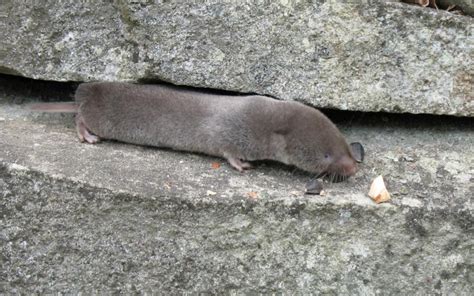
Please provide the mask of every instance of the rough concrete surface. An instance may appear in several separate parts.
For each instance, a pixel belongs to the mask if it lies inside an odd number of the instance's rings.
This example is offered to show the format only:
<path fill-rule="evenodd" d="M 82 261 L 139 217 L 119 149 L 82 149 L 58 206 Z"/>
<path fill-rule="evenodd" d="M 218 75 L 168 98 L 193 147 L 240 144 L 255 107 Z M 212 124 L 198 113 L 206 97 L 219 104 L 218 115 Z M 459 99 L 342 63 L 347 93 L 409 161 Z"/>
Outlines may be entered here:
<path fill-rule="evenodd" d="M 44 80 L 73 81 L 106 80 L 160 80 L 182 85 L 265 94 L 288 100 L 299 100 L 316 106 L 351 110 L 446 114 L 472 117 L 474 113 L 474 58 L 473 18 L 397 2 L 381 0 L 367 1 L 245 1 L 213 1 L 204 4 L 199 1 L 21 1 L 5 0 L 0 2 L 0 72 Z"/>
<path fill-rule="evenodd" d="M 437 0 L 436 2 L 438 6 L 443 8 L 444 9 L 445 9 L 451 6 L 455 5 L 455 7 L 461 9 L 463 13 L 467 15 L 474 16 L 474 1 L 470 0 Z"/>
<path fill-rule="evenodd" d="M 474 245 L 473 212 L 474 141 L 472 120 L 446 117 L 423 117 L 349 113 L 338 124 L 350 141 L 362 141 L 366 150 L 366 160 L 355 177 L 345 182 L 325 185 L 326 196 L 304 196 L 304 184 L 313 176 L 278 164 L 262 163 L 252 170 L 240 175 L 222 160 L 206 156 L 109 142 L 94 145 L 80 144 L 76 138 L 72 115 L 31 113 L 21 103 L 31 99 L 0 91 L 0 267 L 0 294 L 62 293 L 75 294 L 81 292 L 85 294 L 158 292 L 168 294 L 195 293 L 232 294 L 273 293 L 347 295 L 471 295 L 474 288 L 473 249 Z M 376 205 L 367 195 L 369 184 L 379 173 L 385 177 L 392 199 L 389 203 Z M 213 170 L 212 162 L 219 162 L 222 166 Z"/>

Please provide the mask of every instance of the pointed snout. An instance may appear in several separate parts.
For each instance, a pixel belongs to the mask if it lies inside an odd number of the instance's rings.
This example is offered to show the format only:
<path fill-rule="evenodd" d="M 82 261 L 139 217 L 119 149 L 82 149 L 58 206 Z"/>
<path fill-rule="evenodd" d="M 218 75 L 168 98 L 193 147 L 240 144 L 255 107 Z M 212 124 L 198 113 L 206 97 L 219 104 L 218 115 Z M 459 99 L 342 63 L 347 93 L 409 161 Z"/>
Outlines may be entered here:
<path fill-rule="evenodd" d="M 341 175 L 350 176 L 354 176 L 358 169 L 357 164 L 357 163 L 352 157 L 348 156 L 344 156 L 339 160 L 340 172 L 343 174 Z"/>

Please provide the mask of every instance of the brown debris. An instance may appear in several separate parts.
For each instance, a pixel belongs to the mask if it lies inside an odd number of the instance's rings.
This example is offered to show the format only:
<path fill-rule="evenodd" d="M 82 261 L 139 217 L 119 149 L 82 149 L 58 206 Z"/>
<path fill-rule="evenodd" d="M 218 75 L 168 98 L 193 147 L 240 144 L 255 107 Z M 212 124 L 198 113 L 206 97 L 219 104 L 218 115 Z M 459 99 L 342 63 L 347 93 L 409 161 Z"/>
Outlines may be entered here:
<path fill-rule="evenodd" d="M 419 5 L 423 7 L 427 7 L 430 3 L 431 1 L 435 1 L 433 0 L 403 0 L 403 2 L 407 3 L 411 3 Z"/>
<path fill-rule="evenodd" d="M 254 200 L 257 199 L 258 195 L 258 193 L 256 192 L 250 191 L 252 192 L 247 192 L 247 194 L 249 197 L 250 198 Z"/>

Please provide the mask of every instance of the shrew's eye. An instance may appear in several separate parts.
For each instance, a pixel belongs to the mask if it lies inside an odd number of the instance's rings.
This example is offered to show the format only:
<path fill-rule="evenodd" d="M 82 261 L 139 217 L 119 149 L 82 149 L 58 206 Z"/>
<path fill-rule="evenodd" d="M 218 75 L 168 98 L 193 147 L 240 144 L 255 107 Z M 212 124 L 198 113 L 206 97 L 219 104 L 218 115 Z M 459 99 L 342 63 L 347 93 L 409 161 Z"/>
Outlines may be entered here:
<path fill-rule="evenodd" d="M 331 154 L 327 153 L 324 155 L 325 159 L 329 159 L 330 155 Z"/>

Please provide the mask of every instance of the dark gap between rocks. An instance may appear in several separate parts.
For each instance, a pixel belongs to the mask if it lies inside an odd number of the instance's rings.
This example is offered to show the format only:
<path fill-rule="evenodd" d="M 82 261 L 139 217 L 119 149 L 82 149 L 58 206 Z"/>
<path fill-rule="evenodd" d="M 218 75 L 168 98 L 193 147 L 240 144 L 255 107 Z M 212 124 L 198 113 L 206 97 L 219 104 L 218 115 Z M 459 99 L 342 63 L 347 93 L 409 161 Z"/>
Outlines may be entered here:
<path fill-rule="evenodd" d="M 47 102 L 66 101 L 70 101 L 74 100 L 74 91 L 80 83 L 75 81 L 63 82 L 40 80 L 10 75 L 0 74 L 0 95 L 8 99 L 11 98 L 15 104 L 20 104 L 27 100 L 38 100 Z"/>
<path fill-rule="evenodd" d="M 332 109 L 319 109 L 335 123 L 347 126 L 362 126 L 373 127 L 382 125 L 400 128 L 409 128 L 413 127 L 420 128 L 428 128 L 432 127 L 443 128 L 472 128 L 474 131 L 474 118 L 468 117 L 460 117 L 448 115 L 417 114 L 403 113 L 371 112 L 351 111 L 347 111 Z"/>

